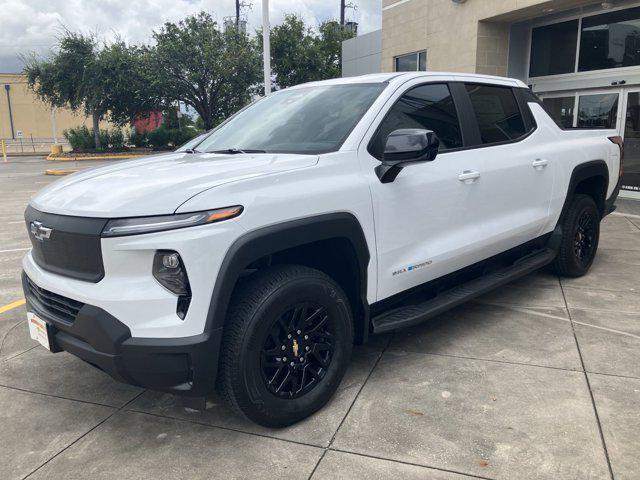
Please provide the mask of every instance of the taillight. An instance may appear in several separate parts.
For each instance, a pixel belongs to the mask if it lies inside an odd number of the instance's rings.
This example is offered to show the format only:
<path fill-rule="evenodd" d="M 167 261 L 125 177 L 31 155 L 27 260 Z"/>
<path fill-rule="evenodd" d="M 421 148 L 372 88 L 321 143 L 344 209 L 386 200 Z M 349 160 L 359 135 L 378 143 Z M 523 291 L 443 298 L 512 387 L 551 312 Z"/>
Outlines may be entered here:
<path fill-rule="evenodd" d="M 610 141 L 618 146 L 620 150 L 620 164 L 619 177 L 622 177 L 623 173 L 624 155 L 624 141 L 622 137 L 620 136 L 611 136 L 613 137 L 608 137 Z"/>

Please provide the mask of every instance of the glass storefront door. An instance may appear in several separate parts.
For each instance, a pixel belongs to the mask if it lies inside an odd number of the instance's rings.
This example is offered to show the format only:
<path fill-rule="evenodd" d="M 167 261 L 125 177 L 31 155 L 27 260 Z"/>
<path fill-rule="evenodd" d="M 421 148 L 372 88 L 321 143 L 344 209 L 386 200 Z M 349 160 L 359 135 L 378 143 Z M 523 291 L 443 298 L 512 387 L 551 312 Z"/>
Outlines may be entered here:
<path fill-rule="evenodd" d="M 640 198 L 640 89 L 630 90 L 625 92 L 625 118 L 621 133 L 624 137 L 625 147 L 624 169 L 622 180 L 622 193 L 628 193 L 628 196 Z"/>
<path fill-rule="evenodd" d="M 640 198 L 640 87 L 606 89 L 583 91 L 572 93 L 548 94 L 541 97 L 547 111 L 560 127 L 567 129 L 580 128 L 614 130 L 625 139 L 625 159 L 621 195 L 631 197 Z"/>

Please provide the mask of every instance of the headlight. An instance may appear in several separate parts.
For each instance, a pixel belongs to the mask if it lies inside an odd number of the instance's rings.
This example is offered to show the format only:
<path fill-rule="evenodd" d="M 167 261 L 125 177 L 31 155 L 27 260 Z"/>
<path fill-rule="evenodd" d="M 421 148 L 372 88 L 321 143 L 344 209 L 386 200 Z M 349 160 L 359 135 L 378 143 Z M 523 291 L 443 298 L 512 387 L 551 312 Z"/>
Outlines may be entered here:
<path fill-rule="evenodd" d="M 153 263 L 153 276 L 160 284 L 171 292 L 178 296 L 176 313 L 180 319 L 184 320 L 190 304 L 191 298 L 191 291 L 188 276 L 183 262 L 180 256 L 177 252 L 168 250 L 156 251 Z"/>
<path fill-rule="evenodd" d="M 187 227 L 213 223 L 233 218 L 239 216 L 243 210 L 243 206 L 234 206 L 199 212 L 169 215 L 115 219 L 108 221 L 102 232 L 102 237 L 113 237 L 156 232 L 177 229 Z"/>

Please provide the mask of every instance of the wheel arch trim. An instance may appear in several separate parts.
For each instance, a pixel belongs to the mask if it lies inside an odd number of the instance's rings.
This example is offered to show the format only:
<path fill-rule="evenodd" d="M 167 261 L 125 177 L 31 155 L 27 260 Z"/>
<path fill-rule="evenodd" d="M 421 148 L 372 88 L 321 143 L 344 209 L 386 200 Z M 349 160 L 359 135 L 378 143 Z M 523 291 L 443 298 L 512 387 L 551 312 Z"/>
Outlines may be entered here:
<path fill-rule="evenodd" d="M 559 225 L 566 214 L 569 207 L 571 199 L 577 187 L 581 182 L 590 178 L 599 177 L 603 177 L 605 181 L 605 186 L 602 201 L 602 205 L 597 205 L 602 217 L 604 217 L 606 208 L 605 206 L 608 199 L 606 197 L 609 184 L 609 172 L 607 164 L 603 159 L 586 162 L 578 165 L 572 171 L 567 192 L 558 223 Z"/>
<path fill-rule="evenodd" d="M 212 293 L 204 331 L 215 331 L 223 328 L 232 292 L 243 270 L 253 262 L 268 255 L 292 248 L 315 242 L 337 238 L 345 238 L 350 242 L 356 255 L 359 268 L 359 291 L 365 332 L 358 332 L 366 338 L 369 326 L 369 306 L 367 300 L 367 273 L 370 257 L 370 251 L 361 224 L 353 214 L 345 212 L 337 212 L 298 219 L 260 228 L 247 233 L 237 238 L 229 248 L 219 269 Z"/>

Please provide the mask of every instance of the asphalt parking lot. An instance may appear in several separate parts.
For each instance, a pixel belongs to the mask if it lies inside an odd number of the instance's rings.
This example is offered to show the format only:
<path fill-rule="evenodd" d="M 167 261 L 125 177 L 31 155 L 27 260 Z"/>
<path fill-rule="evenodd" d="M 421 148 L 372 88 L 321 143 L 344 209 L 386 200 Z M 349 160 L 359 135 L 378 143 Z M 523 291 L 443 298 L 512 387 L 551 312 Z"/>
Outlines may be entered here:
<path fill-rule="evenodd" d="M 132 478 L 288 478 L 293 479 L 358 478 L 463 479 L 467 478 L 542 479 L 640 479 L 640 209 L 635 202 L 620 202 L 620 212 L 604 220 L 599 254 L 588 277 L 563 281 L 547 273 L 538 273 L 408 331 L 373 338 L 369 345 L 356 348 L 349 371 L 333 401 L 319 413 L 295 426 L 278 430 L 264 429 L 235 416 L 215 397 L 209 400 L 206 411 L 191 410 L 178 398 L 117 383 L 103 373 L 66 353 L 52 354 L 28 338 L 25 306 L 10 307 L 22 298 L 19 276 L 21 259 L 30 245 L 21 215 L 30 196 L 56 178 L 42 175 L 52 164 L 36 157 L 15 159 L 0 166 L 0 422 L 0 479 L 42 478 L 91 479 Z M 79 168 L 94 166 L 83 161 Z M 66 162 L 61 168 L 77 168 Z"/>

